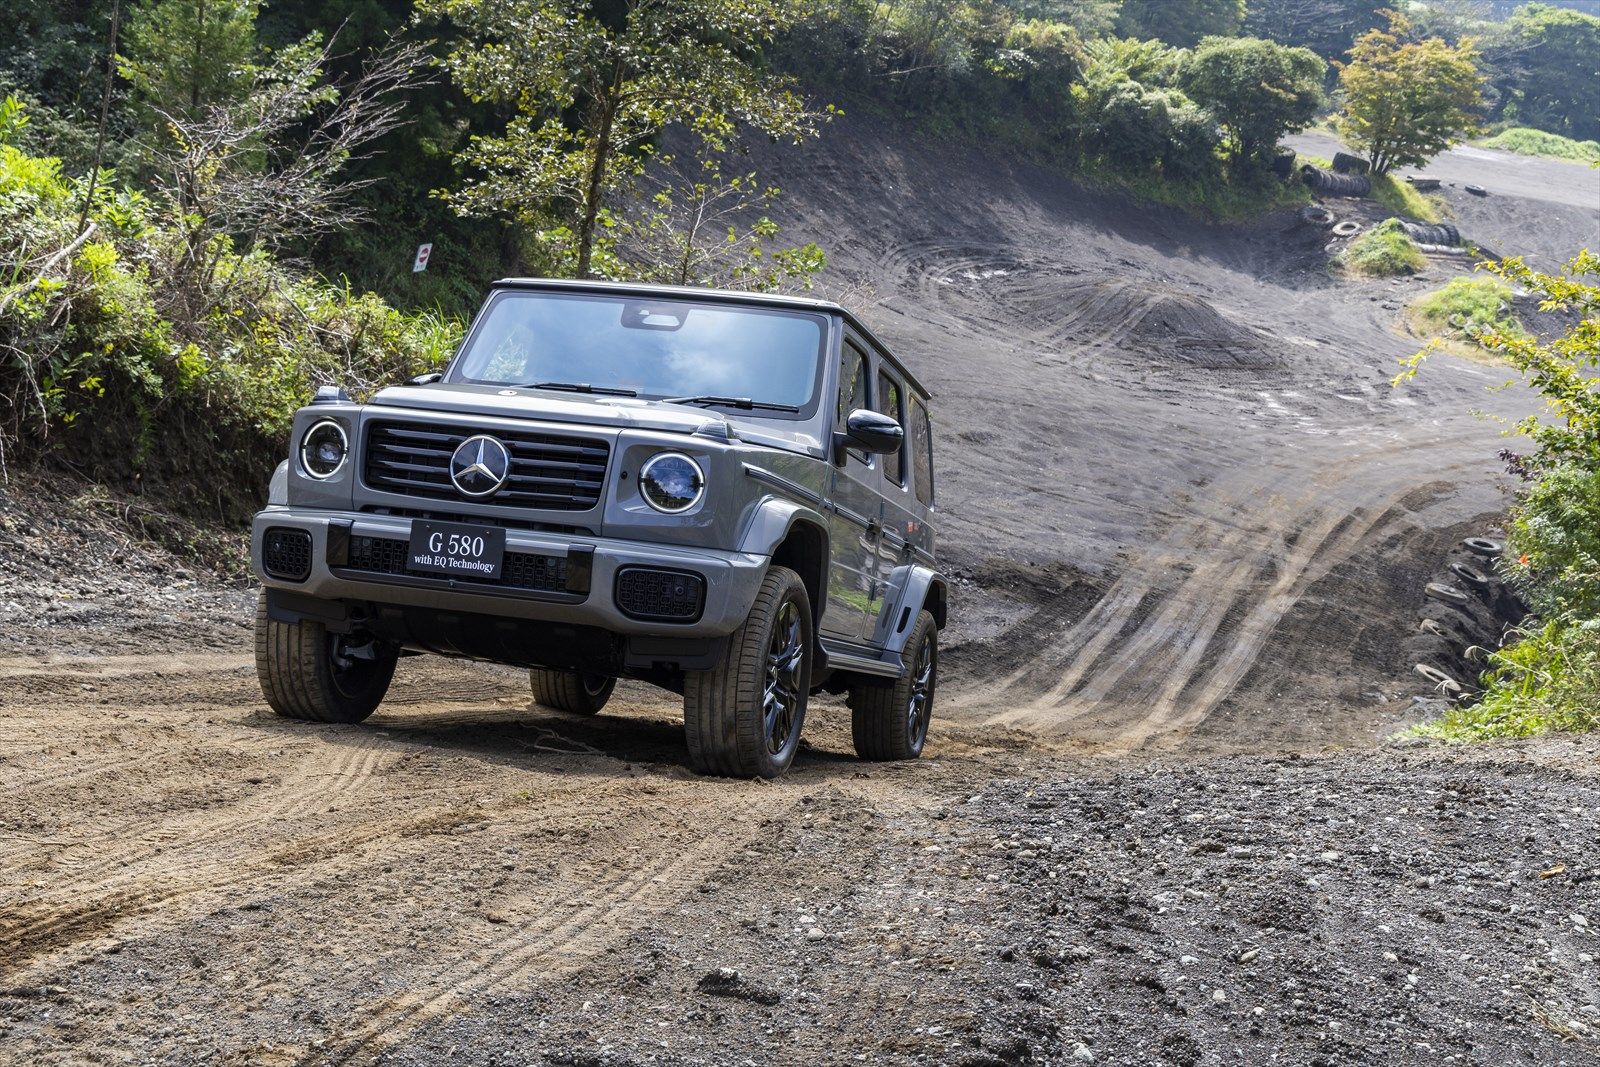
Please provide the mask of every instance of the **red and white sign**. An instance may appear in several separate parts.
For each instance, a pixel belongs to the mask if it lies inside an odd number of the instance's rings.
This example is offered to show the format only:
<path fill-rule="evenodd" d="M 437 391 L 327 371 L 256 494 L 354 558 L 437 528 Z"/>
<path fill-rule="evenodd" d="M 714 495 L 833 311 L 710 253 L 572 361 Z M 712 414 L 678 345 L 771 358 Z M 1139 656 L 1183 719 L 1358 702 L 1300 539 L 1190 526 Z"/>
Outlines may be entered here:
<path fill-rule="evenodd" d="M 427 268 L 428 262 L 431 256 L 432 247 L 432 243 L 426 243 L 419 246 L 416 253 L 412 269 L 412 273 L 422 272 Z"/>

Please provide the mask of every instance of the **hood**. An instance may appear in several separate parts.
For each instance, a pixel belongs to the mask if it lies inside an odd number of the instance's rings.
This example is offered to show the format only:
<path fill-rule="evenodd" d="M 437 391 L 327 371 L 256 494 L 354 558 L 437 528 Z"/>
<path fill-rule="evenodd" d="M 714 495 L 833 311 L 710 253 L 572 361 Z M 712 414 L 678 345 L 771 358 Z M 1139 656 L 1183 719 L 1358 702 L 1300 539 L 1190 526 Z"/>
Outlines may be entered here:
<path fill-rule="evenodd" d="M 725 440 L 732 435 L 727 422 L 715 414 L 652 401 L 620 397 L 557 393 L 538 390 L 484 385 L 436 383 L 422 386 L 399 386 L 383 389 L 372 398 L 369 406 L 457 412 L 503 418 L 576 423 L 620 429 L 640 429 L 688 434 L 700 433 Z"/>

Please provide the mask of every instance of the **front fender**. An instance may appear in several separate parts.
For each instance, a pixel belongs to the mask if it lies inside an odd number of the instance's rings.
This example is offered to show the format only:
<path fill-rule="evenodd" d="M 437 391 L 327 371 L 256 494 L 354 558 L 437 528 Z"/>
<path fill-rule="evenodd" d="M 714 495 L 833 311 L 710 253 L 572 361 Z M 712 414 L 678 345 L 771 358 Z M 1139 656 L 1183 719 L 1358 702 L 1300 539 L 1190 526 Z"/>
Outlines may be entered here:
<path fill-rule="evenodd" d="M 738 550 L 747 553 L 771 556 L 786 539 L 797 522 L 808 522 L 821 532 L 825 542 L 828 526 L 826 519 L 815 509 L 797 502 L 774 496 L 767 496 L 761 500 L 741 539 Z M 826 565 L 827 555 L 824 551 L 823 560 Z"/>

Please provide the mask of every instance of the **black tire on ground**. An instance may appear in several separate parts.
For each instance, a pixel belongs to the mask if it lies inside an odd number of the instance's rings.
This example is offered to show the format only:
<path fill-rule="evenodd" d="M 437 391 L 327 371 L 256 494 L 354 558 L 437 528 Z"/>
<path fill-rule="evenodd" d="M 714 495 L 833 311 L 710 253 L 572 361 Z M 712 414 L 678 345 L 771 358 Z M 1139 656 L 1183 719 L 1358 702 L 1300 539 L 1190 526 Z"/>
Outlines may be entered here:
<path fill-rule="evenodd" d="M 790 767 L 798 747 L 809 696 L 814 644 L 813 617 L 806 589 L 798 574 L 788 568 L 773 565 L 768 570 L 745 622 L 730 636 L 721 662 L 710 670 L 687 672 L 683 683 L 686 738 L 691 767 L 700 773 L 736 777 L 776 778 Z"/>
<path fill-rule="evenodd" d="M 255 624 L 255 646 L 258 680 L 269 705 L 280 716 L 314 722 L 356 723 L 365 720 L 379 706 L 391 682 L 399 650 L 373 640 L 330 633 L 322 623 L 310 621 L 283 623 L 270 618 L 264 593 L 258 600 Z"/>
<path fill-rule="evenodd" d="M 1338 173 L 1365 175 L 1370 172 L 1370 164 L 1366 159 L 1343 152 L 1337 152 L 1332 161 L 1333 170 Z"/>
<path fill-rule="evenodd" d="M 903 677 L 892 683 L 863 682 L 849 688 L 848 703 L 851 709 L 854 746 L 859 758 L 878 761 L 915 759 L 921 755 L 931 718 L 937 682 L 937 625 L 931 613 L 923 609 L 919 614 L 908 636 L 902 658 L 906 669 Z"/>
<path fill-rule="evenodd" d="M 1502 555 L 1505 547 L 1501 542 L 1488 538 L 1473 537 L 1465 539 L 1462 543 L 1467 549 L 1478 555 L 1492 558 Z"/>
<path fill-rule="evenodd" d="M 595 715 L 606 705 L 615 687 L 616 679 L 605 675 L 574 671 L 532 668 L 530 672 L 530 684 L 534 700 L 539 705 L 550 709 L 578 715 Z"/>

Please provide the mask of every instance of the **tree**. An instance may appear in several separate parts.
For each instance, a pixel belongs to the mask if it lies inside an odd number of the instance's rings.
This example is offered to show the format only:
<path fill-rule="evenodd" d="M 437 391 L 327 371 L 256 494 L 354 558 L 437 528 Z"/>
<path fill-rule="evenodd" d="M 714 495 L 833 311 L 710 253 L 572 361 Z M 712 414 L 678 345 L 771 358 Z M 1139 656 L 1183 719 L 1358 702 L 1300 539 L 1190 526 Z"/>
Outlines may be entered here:
<path fill-rule="evenodd" d="M 1477 111 L 1482 103 L 1482 77 L 1476 65 L 1477 54 L 1470 39 L 1451 45 L 1437 37 L 1407 42 L 1410 24 L 1403 16 L 1389 12 L 1389 28 L 1370 30 L 1357 39 L 1348 64 L 1340 64 L 1340 82 L 1346 99 L 1336 125 L 1347 143 L 1369 155 L 1374 173 L 1384 173 L 1396 165 L 1419 165 L 1477 130 Z"/>
<path fill-rule="evenodd" d="M 644 205 L 627 213 L 619 222 L 618 255 L 627 276 L 634 280 L 762 291 L 812 287 L 812 276 L 825 266 L 825 255 L 815 242 L 792 248 L 770 248 L 780 228 L 764 211 L 780 196 L 778 188 L 759 184 L 753 172 L 724 177 L 716 161 L 701 161 L 685 170 L 670 159 L 660 159 L 646 177 L 645 183 L 652 191 Z"/>
<path fill-rule="evenodd" d="M 1007 0 L 1007 5 L 1015 9 L 1026 19 L 1044 20 L 1068 25 L 1082 38 L 1109 36 L 1113 31 L 1122 10 L 1123 0 Z"/>
<path fill-rule="evenodd" d="M 1505 25 L 1519 48 L 1517 70 L 1511 80 L 1507 111 L 1523 123 L 1578 139 L 1600 139 L 1600 17 L 1544 4 L 1531 4 L 1517 11 Z"/>
<path fill-rule="evenodd" d="M 1124 36 L 1159 40 L 1181 47 L 1189 47 L 1208 36 L 1230 36 L 1238 33 L 1244 19 L 1246 7 L 1245 0 L 1124 0 L 1117 24 L 1117 31 Z"/>
<path fill-rule="evenodd" d="M 1250 0 L 1243 27 L 1247 33 L 1291 46 L 1306 47 L 1329 60 L 1345 55 L 1359 34 L 1381 22 L 1379 12 L 1396 4 L 1396 0 Z"/>
<path fill-rule="evenodd" d="M 422 13 L 451 18 L 469 38 L 451 52 L 446 63 L 459 85 L 473 100 L 507 102 L 517 108 L 503 135 L 477 137 L 459 157 L 483 175 L 445 196 L 465 215 L 508 215 L 528 225 L 577 276 L 591 276 L 599 232 L 613 222 L 613 209 L 636 182 L 656 140 L 671 127 L 683 127 L 699 140 L 702 156 L 725 152 L 741 123 L 772 136 L 797 140 L 815 132 L 814 119 L 787 80 L 759 69 L 759 49 L 795 21 L 799 10 L 787 0 L 615 0 L 607 3 L 578 0 L 422 0 Z"/>
<path fill-rule="evenodd" d="M 249 90 L 256 50 L 255 22 L 260 0 L 158 0 L 135 8 L 129 15 L 124 52 L 119 58 L 119 72 L 132 86 L 134 95 L 152 121 L 158 123 L 167 115 L 189 120 L 199 117 L 207 106 L 236 100 Z"/>
<path fill-rule="evenodd" d="M 1240 159 L 1253 160 L 1270 151 L 1284 133 L 1301 130 L 1312 123 L 1321 100 L 1321 88 L 1327 65 L 1311 51 L 1303 48 L 1291 48 L 1256 38 L 1212 38 L 1205 39 L 1184 63 L 1178 84 L 1190 98 L 1208 109 L 1228 129 L 1236 143 Z"/>

